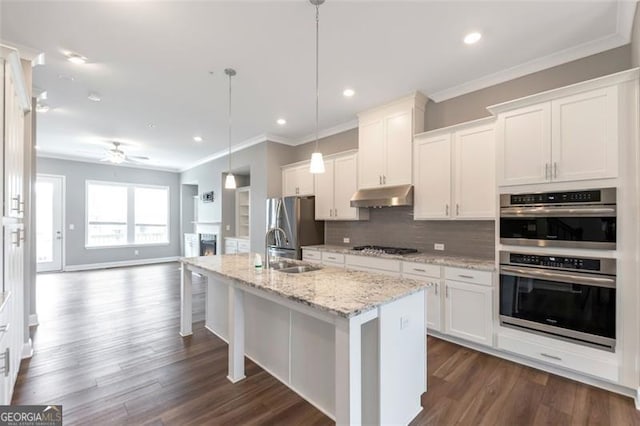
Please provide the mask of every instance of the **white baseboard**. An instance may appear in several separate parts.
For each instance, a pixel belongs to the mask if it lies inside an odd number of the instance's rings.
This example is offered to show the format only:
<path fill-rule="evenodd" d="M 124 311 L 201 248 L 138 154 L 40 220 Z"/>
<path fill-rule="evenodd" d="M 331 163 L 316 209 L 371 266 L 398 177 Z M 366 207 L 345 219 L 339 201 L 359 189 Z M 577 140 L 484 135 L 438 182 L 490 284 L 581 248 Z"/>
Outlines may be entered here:
<path fill-rule="evenodd" d="M 640 388 L 638 388 L 636 394 L 635 399 L 634 397 L 636 409 L 639 410 L 640 410 Z"/>
<path fill-rule="evenodd" d="M 37 314 L 30 314 L 28 320 L 28 326 L 31 327 L 39 325 L 38 318 Z"/>
<path fill-rule="evenodd" d="M 33 344 L 32 345 L 32 340 L 33 339 L 29 338 L 28 342 L 25 342 L 22 349 L 21 359 L 27 359 L 32 357 L 34 353 Z"/>
<path fill-rule="evenodd" d="M 139 259 L 122 261 L 75 265 L 66 265 L 63 269 L 64 272 L 80 271 L 101 269 L 144 265 L 161 263 L 174 262 L 179 260 L 181 256 L 172 256 L 172 257 L 145 259 Z"/>

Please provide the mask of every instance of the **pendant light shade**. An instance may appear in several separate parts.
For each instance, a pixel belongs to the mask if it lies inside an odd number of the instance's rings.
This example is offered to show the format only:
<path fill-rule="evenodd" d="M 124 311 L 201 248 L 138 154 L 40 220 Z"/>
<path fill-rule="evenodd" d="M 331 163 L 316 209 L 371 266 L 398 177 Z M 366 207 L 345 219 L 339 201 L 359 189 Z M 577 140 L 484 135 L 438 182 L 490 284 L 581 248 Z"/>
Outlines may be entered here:
<path fill-rule="evenodd" d="M 232 173 L 228 173 L 225 180 L 225 189 L 236 189 L 236 183 L 234 175 Z"/>
<path fill-rule="evenodd" d="M 318 152 L 314 152 L 311 157 L 310 168 L 310 173 L 317 174 L 326 172 L 325 171 L 325 166 L 322 153 Z"/>
<path fill-rule="evenodd" d="M 231 103 L 232 88 L 231 81 L 232 77 L 236 75 L 236 70 L 229 68 L 223 70 L 228 77 L 229 85 L 228 112 L 228 141 L 229 145 L 228 158 L 228 172 L 225 181 L 225 189 L 236 189 L 236 183 L 235 178 L 231 171 L 231 158 L 232 150 L 231 152 L 232 136 L 232 126 Z"/>
<path fill-rule="evenodd" d="M 322 153 L 318 150 L 319 106 L 319 6 L 324 3 L 325 0 L 310 0 L 310 3 L 316 7 L 316 65 L 315 69 L 316 85 L 316 94 L 315 117 L 316 132 L 315 133 L 315 148 L 313 153 L 312 153 L 309 172 L 313 174 L 325 173 L 325 167 Z"/>

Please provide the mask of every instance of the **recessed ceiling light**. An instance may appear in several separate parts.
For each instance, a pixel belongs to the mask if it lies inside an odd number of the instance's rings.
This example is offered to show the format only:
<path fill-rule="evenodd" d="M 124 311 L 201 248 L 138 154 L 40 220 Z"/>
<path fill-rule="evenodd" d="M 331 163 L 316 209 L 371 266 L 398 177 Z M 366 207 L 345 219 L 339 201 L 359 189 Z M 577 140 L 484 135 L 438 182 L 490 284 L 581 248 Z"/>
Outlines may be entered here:
<path fill-rule="evenodd" d="M 88 99 L 94 102 L 99 102 L 102 100 L 100 96 L 96 93 L 94 92 L 90 92 L 88 96 Z"/>
<path fill-rule="evenodd" d="M 73 63 L 76 64 L 84 64 L 89 60 L 85 57 L 76 53 L 71 52 L 67 52 L 66 55 L 68 61 Z"/>
<path fill-rule="evenodd" d="M 59 74 L 58 77 L 59 79 L 69 81 L 74 81 L 75 79 L 75 77 L 68 75 L 63 74 Z"/>
<path fill-rule="evenodd" d="M 152 129 L 156 127 L 157 126 L 153 123 L 150 123 L 146 126 L 151 129 Z"/>
<path fill-rule="evenodd" d="M 346 97 L 353 97 L 355 95 L 355 91 L 352 89 L 348 88 L 343 91 L 343 96 Z"/>
<path fill-rule="evenodd" d="M 39 103 L 36 106 L 36 112 L 41 113 L 45 113 L 49 111 L 50 109 L 50 107 L 48 105 Z"/>
<path fill-rule="evenodd" d="M 467 34 L 464 38 L 464 43 L 469 45 L 477 43 L 482 37 L 482 34 L 478 32 L 474 32 Z"/>
<path fill-rule="evenodd" d="M 281 125 L 285 125 L 287 122 L 284 118 L 281 118 L 277 119 L 277 124 L 283 126 Z"/>
<path fill-rule="evenodd" d="M 193 139 L 195 142 L 202 142 L 203 140 L 203 138 L 199 136 L 194 136 Z"/>

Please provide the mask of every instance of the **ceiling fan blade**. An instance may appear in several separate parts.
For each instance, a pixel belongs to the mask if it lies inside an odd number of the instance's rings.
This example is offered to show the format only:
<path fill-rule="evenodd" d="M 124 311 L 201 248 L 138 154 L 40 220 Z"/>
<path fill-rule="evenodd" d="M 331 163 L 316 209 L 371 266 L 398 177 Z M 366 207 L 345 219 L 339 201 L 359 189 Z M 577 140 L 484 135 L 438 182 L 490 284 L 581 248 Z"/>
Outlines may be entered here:
<path fill-rule="evenodd" d="M 126 157 L 125 162 L 131 164 L 144 164 L 144 163 L 139 161 L 133 160 L 132 161 L 131 157 Z"/>
<path fill-rule="evenodd" d="M 127 156 L 128 159 L 138 160 L 147 161 L 149 160 L 149 157 L 145 156 Z"/>
<path fill-rule="evenodd" d="M 110 160 L 110 158 L 106 157 L 102 158 L 98 161 L 103 162 L 109 162 Z"/>

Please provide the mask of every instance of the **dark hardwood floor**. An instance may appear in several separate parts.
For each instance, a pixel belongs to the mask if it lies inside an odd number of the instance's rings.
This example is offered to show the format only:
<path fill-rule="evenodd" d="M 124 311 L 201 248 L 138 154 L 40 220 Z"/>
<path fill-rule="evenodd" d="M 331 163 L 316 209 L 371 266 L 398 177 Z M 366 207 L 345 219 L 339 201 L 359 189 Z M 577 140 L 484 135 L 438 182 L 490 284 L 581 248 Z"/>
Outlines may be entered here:
<path fill-rule="evenodd" d="M 13 404 L 62 404 L 65 424 L 226 424 L 284 424 L 299 425 L 332 424 L 328 418 L 247 359 L 247 379 L 233 386 L 226 378 L 227 363 L 226 344 L 204 329 L 204 281 L 194 278 L 194 336 L 183 339 L 178 335 L 179 313 L 179 276 L 178 263 L 96 271 L 38 275 L 38 310 L 40 325 L 32 332 L 36 351 L 32 359 L 23 361 L 14 396 Z M 464 348 L 438 339 L 428 338 L 429 390 L 423 398 L 424 411 L 412 423 L 441 425 L 458 424 L 522 425 L 531 424 L 581 424 L 640 425 L 640 417 L 630 399 Z"/>

